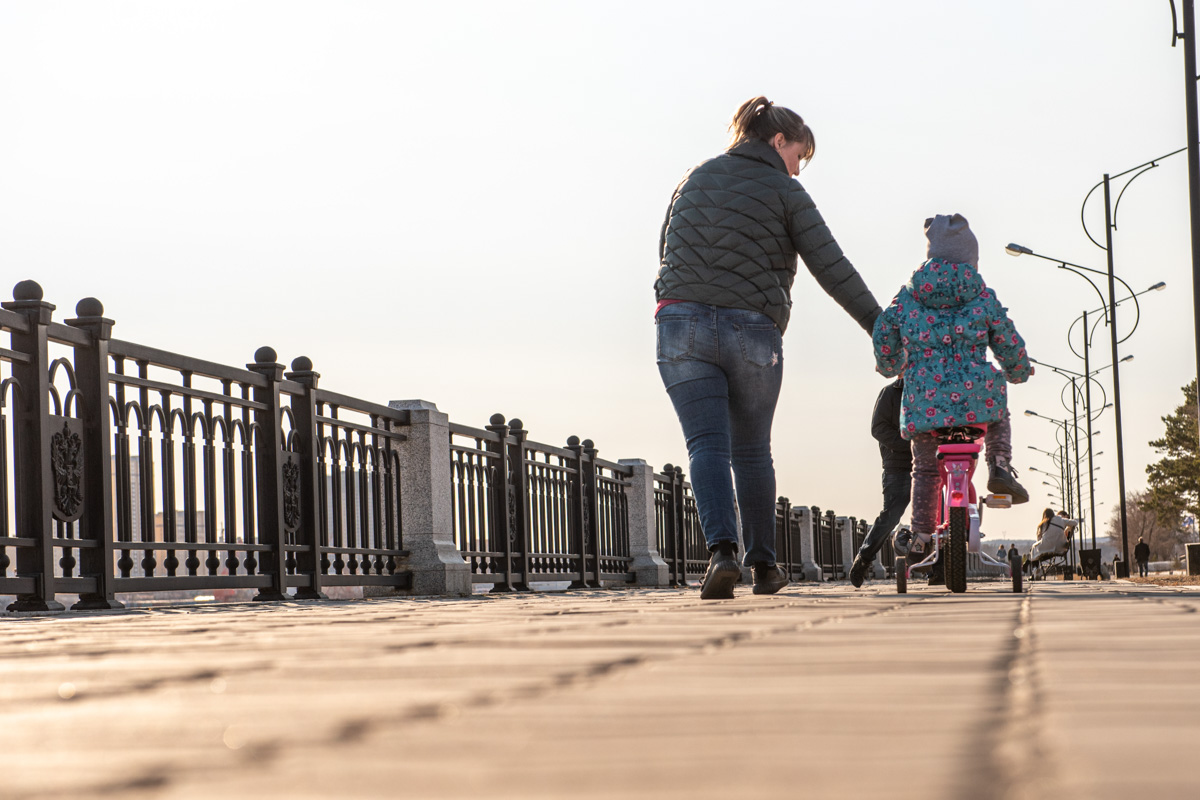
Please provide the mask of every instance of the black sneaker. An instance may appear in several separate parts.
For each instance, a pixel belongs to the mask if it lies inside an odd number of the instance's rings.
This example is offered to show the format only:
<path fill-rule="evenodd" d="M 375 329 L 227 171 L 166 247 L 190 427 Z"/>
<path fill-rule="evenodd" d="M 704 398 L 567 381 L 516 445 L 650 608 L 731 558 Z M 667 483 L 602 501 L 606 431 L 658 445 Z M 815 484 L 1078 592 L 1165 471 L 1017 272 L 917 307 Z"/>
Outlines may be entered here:
<path fill-rule="evenodd" d="M 873 564 L 874 560 L 873 558 L 869 561 L 865 560 L 860 553 L 855 558 L 849 572 L 849 580 L 855 588 L 859 588 L 863 583 L 867 572 Z"/>
<path fill-rule="evenodd" d="M 783 570 L 775 564 L 758 563 L 753 566 L 753 594 L 759 595 L 774 594 L 784 587 L 788 585 L 789 581 Z"/>
<path fill-rule="evenodd" d="M 1011 496 L 1013 505 L 1025 503 L 1029 501 L 1028 491 L 1016 480 L 1016 473 L 1007 459 L 998 458 L 994 461 L 989 461 L 988 466 L 989 473 L 987 486 L 988 490 L 994 494 L 1005 494 Z"/>
<path fill-rule="evenodd" d="M 712 549 L 709 564 L 701 584 L 701 599 L 730 599 L 734 597 L 733 587 L 741 577 L 741 570 L 736 558 L 736 545 L 729 542 L 721 542 Z"/>
<path fill-rule="evenodd" d="M 941 586 L 945 585 L 945 575 L 942 562 L 940 556 L 930 570 L 928 585 L 933 586 Z"/>

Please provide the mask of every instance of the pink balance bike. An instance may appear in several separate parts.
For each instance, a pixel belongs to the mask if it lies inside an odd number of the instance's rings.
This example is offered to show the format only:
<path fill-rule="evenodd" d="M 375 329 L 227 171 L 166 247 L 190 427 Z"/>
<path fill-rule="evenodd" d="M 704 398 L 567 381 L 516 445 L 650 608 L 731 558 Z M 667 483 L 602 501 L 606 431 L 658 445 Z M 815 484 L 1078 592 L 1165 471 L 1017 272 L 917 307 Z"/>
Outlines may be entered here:
<path fill-rule="evenodd" d="M 977 553 L 982 563 L 1004 569 L 1013 582 L 1013 591 L 1021 592 L 1021 570 L 1008 563 L 997 561 L 982 550 L 980 542 L 979 517 L 975 512 L 978 502 L 972 479 L 981 448 L 978 440 L 986 434 L 986 425 L 941 428 L 934 431 L 940 441 L 937 453 L 942 501 L 936 530 L 927 538 L 902 529 L 892 542 L 896 553 L 895 572 L 898 593 L 906 593 L 908 580 L 913 570 L 933 566 L 941 554 L 946 586 L 953 593 L 965 593 L 967 586 L 967 552 Z M 992 508 L 1007 508 L 1012 506 L 1012 496 L 988 494 L 983 503 Z"/>

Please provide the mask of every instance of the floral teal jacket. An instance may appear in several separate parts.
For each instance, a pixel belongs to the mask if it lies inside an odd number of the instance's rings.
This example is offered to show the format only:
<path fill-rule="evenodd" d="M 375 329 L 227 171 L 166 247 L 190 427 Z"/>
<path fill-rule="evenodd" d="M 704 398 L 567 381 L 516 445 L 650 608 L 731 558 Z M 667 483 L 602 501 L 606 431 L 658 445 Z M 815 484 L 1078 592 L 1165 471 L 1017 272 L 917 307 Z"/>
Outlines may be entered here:
<path fill-rule="evenodd" d="M 904 374 L 905 386 L 899 425 L 904 439 L 942 427 L 997 422 L 1006 416 L 1006 382 L 1023 383 L 1033 373 L 1023 340 L 992 290 L 988 289 L 974 266 L 931 259 L 918 268 L 874 324 L 873 337 L 877 371 L 888 378 Z M 989 345 L 1003 370 L 997 369 L 988 357 Z"/>

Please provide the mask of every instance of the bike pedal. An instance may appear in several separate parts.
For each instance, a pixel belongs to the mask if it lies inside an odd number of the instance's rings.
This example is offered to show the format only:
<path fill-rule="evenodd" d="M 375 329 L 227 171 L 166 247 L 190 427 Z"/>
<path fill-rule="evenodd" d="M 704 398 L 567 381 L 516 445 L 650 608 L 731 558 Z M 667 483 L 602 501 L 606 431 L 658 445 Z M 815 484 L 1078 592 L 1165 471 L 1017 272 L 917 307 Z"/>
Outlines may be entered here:
<path fill-rule="evenodd" d="M 985 505 L 990 508 L 1010 508 L 1012 505 L 1012 496 L 1007 494 L 990 494 L 985 497 Z"/>

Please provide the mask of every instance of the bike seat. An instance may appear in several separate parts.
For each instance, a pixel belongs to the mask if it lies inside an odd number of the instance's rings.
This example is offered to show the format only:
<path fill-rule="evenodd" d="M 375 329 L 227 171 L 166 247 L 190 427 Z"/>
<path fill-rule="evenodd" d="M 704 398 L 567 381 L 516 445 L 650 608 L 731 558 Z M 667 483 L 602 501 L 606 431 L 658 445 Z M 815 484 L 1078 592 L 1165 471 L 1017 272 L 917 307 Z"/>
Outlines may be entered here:
<path fill-rule="evenodd" d="M 986 434 L 986 424 L 973 425 L 946 427 L 937 428 L 933 432 L 941 444 L 955 443 L 955 444 L 975 442 Z"/>
<path fill-rule="evenodd" d="M 974 456 L 978 455 L 982 448 L 978 443 L 943 443 L 938 446 L 937 454 L 939 459 L 948 455 L 961 455 L 965 454 Z"/>

